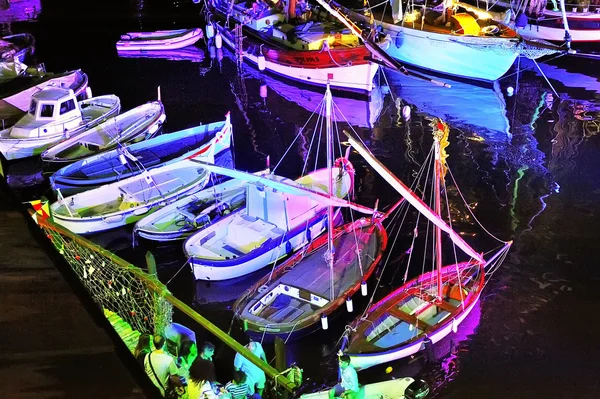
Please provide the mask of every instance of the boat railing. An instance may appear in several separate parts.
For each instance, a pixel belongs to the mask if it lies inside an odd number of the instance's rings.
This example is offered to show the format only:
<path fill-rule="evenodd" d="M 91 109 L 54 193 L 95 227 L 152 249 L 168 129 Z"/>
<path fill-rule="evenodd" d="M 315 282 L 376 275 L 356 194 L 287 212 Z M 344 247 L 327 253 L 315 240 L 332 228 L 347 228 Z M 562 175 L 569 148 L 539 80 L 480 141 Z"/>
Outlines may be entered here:
<path fill-rule="evenodd" d="M 148 252 L 146 256 L 148 270 L 153 270 L 154 275 L 129 263 L 111 252 L 72 232 L 31 210 L 30 213 L 53 247 L 53 255 L 62 257 L 85 290 L 100 307 L 113 328 L 115 333 L 129 350 L 133 352 L 141 333 L 162 334 L 172 324 L 173 315 L 184 316 L 193 323 L 189 328 L 204 335 L 210 333 L 234 351 L 239 353 L 265 372 L 267 376 L 275 381 L 275 384 L 292 393 L 296 387 L 287 377 L 256 356 L 247 348 L 236 341 L 225 332 L 216 326 L 170 292 L 168 288 L 156 278 L 156 268 L 152 254 Z"/>

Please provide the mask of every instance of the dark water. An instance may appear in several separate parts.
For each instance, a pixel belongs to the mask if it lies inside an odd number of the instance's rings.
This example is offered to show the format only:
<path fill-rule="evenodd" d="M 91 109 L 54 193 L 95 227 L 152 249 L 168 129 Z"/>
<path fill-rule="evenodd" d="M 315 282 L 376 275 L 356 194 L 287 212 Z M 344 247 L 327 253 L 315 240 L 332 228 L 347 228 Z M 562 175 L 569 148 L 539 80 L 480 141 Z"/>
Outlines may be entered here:
<path fill-rule="evenodd" d="M 443 89 L 388 73 L 369 102 L 341 98 L 334 100 L 376 156 L 404 181 L 411 182 L 428 152 L 431 142 L 430 115 L 442 117 L 451 125 L 449 161 L 467 202 L 475 206 L 476 217 L 497 237 L 516 240 L 507 260 L 491 278 L 479 303 L 457 333 L 437 345 L 434 358 L 428 365 L 423 356 L 394 363 L 393 376 L 420 375 L 434 387 L 434 396 L 446 398 L 600 398 L 598 374 L 600 323 L 595 315 L 600 297 L 600 263 L 596 251 L 600 235 L 600 101 L 599 62 L 563 57 L 541 66 L 557 93 L 545 81 L 534 64 L 523 61 L 519 73 L 516 69 L 493 88 L 452 82 L 453 89 Z M 230 110 L 234 127 L 234 157 L 237 168 L 254 171 L 263 168 L 268 154 L 273 166 L 280 160 L 321 99 L 320 94 L 265 76 L 246 66 L 240 73 L 228 54 L 208 49 L 202 42 L 193 61 L 118 57 L 113 46 L 122 32 L 199 26 L 199 7 L 187 2 L 137 1 L 46 2 L 38 21 L 11 25 L 12 32 L 29 31 L 37 37 L 36 58 L 51 72 L 79 68 L 86 72 L 95 95 L 113 93 L 120 96 L 123 110 L 154 99 L 159 85 L 167 115 L 164 131 L 168 132 L 221 119 Z M 153 251 L 161 267 L 159 274 L 170 289 L 235 337 L 244 340 L 240 327 L 232 323 L 231 302 L 265 272 L 222 284 L 195 283 L 179 247 L 156 247 L 141 243 L 131 250 L 131 228 L 92 237 L 95 241 L 140 265 L 146 250 Z M 328 361 L 344 326 L 353 317 L 343 314 L 330 322 L 331 328 L 288 346 L 288 357 L 299 362 L 314 383 L 336 376 Z M 51 194 L 37 162 L 27 161 L 9 165 L 7 181 L 24 200 Z M 398 195 L 355 155 L 352 159 L 357 168 L 357 202 L 372 205 L 379 199 L 381 208 L 394 202 Z M 285 158 L 277 172 L 292 177 L 300 174 L 310 138 L 306 133 Z M 403 271 L 398 258 L 402 248 L 392 251 L 377 297 L 396 287 Z M 233 354 L 221 348 L 216 352 L 221 381 L 227 381 Z M 362 382 L 383 377 L 385 365 L 360 374 Z M 411 106 L 413 116 L 407 124 L 399 112 L 405 104 Z M 472 241 L 483 246 L 490 243 L 477 235 Z M 267 83 L 267 97 L 261 96 L 261 84 Z M 366 305 L 360 298 L 355 301 L 355 308 Z M 516 89 L 511 97 L 506 94 L 508 86 Z M 211 338 L 199 330 L 200 339 Z"/>

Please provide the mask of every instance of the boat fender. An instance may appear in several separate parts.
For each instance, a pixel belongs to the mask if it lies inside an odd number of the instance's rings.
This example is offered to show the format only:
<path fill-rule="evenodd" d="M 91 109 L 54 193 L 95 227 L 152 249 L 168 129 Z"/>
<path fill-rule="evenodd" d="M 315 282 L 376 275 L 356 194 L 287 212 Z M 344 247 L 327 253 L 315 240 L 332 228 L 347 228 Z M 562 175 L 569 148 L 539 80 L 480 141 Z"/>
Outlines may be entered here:
<path fill-rule="evenodd" d="M 368 292 L 368 289 L 366 281 L 363 280 L 361 283 L 361 292 L 362 296 L 367 296 Z"/>
<path fill-rule="evenodd" d="M 286 254 L 290 254 L 293 250 L 292 246 L 290 241 L 287 241 L 286 244 L 286 249 L 285 247 Z"/>
<path fill-rule="evenodd" d="M 259 54 L 257 58 L 257 61 L 258 67 L 260 71 L 264 71 L 266 68 L 266 60 L 263 54 Z"/>
<path fill-rule="evenodd" d="M 212 39 L 215 35 L 215 32 L 214 27 L 212 23 L 208 23 L 206 26 L 206 36 L 208 39 Z"/>
<path fill-rule="evenodd" d="M 322 315 L 321 318 L 321 323 L 323 331 L 328 329 L 328 319 L 326 315 Z"/>
<path fill-rule="evenodd" d="M 222 37 L 220 33 L 216 33 L 215 38 L 215 46 L 217 49 L 221 49 L 222 47 Z"/>
<path fill-rule="evenodd" d="M 351 313 L 353 312 L 353 304 L 351 296 L 346 299 L 346 307 L 348 312 Z"/>

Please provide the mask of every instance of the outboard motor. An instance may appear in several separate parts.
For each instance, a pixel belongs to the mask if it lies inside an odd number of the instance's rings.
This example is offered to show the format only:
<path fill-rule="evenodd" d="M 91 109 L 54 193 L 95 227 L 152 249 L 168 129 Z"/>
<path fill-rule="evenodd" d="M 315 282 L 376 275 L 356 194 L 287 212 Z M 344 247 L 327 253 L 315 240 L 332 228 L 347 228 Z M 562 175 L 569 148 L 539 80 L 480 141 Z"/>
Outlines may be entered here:
<path fill-rule="evenodd" d="M 429 386 L 424 380 L 418 379 L 410 384 L 406 389 L 404 395 L 404 399 L 423 399 L 428 397 L 430 390 Z"/>

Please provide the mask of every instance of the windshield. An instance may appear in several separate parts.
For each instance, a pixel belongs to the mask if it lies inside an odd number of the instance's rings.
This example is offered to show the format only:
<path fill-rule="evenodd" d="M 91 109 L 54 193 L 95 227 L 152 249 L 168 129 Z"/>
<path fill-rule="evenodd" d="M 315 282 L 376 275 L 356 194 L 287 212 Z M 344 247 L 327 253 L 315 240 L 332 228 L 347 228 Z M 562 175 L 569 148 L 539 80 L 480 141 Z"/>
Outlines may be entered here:
<path fill-rule="evenodd" d="M 29 111 L 30 114 L 35 115 L 36 110 L 37 106 L 37 101 L 34 99 L 32 99 L 30 104 Z"/>

